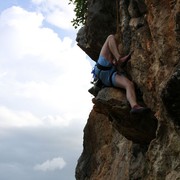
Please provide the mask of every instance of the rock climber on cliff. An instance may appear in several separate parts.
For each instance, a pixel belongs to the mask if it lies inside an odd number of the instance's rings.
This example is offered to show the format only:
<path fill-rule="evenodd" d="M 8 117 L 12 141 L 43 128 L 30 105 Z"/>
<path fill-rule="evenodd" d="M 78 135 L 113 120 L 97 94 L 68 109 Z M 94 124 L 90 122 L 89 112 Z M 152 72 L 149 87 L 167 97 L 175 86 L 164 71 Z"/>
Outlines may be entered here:
<path fill-rule="evenodd" d="M 123 73 L 121 74 L 117 73 L 117 68 L 116 70 L 117 65 L 124 66 L 131 57 L 131 53 L 123 57 L 120 54 L 118 48 L 119 44 L 118 43 L 117 35 L 109 35 L 106 40 L 100 52 L 100 54 L 97 62 L 94 68 L 94 75 L 101 80 L 104 85 L 110 87 L 115 87 L 122 88 L 126 90 L 126 95 L 127 99 L 130 103 L 131 109 L 130 113 L 138 113 L 146 111 L 148 108 L 140 106 L 138 103 L 137 104 L 135 90 L 133 82 L 128 79 Z"/>

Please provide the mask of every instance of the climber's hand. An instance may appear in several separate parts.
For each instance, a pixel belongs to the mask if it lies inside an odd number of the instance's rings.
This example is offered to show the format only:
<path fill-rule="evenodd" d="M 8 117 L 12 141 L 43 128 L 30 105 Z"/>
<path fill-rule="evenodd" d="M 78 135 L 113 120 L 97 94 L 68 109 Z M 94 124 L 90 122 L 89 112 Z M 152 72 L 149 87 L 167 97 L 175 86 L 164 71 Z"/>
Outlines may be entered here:
<path fill-rule="evenodd" d="M 118 63 L 119 64 L 123 67 L 124 67 L 131 58 L 131 56 L 134 51 L 131 51 L 129 54 L 123 57 L 119 58 Z"/>

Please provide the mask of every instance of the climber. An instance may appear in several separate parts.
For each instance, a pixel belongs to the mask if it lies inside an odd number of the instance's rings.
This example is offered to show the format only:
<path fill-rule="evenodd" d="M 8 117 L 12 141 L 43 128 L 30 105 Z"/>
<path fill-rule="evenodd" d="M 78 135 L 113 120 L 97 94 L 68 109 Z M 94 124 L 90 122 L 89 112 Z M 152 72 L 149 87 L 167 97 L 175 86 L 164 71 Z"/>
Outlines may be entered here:
<path fill-rule="evenodd" d="M 130 113 L 138 113 L 146 111 L 148 108 L 140 106 L 137 102 L 136 99 L 135 90 L 133 82 L 128 79 L 125 75 L 124 73 L 118 74 L 116 68 L 118 64 L 122 67 L 126 64 L 131 57 L 131 53 L 123 57 L 120 54 L 118 49 L 120 44 L 117 39 L 118 35 L 117 34 L 113 35 L 112 34 L 107 37 L 107 38 L 100 52 L 100 54 L 97 62 L 94 67 L 94 75 L 101 80 L 104 85 L 110 87 L 115 87 L 122 88 L 126 90 L 126 95 L 127 99 L 130 103 L 131 109 Z"/>

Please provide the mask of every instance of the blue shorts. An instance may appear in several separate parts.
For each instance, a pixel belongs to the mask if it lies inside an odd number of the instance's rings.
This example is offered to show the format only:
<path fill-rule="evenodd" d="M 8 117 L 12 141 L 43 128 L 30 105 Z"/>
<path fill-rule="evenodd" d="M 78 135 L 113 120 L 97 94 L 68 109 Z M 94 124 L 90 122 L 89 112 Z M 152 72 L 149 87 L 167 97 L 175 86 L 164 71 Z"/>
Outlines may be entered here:
<path fill-rule="evenodd" d="M 97 64 L 96 64 L 94 68 L 94 72 L 97 78 L 99 78 L 105 86 L 116 86 L 115 77 L 117 73 L 117 71 L 114 65 L 107 60 L 102 56 L 100 54 L 98 61 L 96 62 L 100 65 L 104 67 L 108 67 L 109 68 L 108 70 L 104 70 L 97 67 Z"/>

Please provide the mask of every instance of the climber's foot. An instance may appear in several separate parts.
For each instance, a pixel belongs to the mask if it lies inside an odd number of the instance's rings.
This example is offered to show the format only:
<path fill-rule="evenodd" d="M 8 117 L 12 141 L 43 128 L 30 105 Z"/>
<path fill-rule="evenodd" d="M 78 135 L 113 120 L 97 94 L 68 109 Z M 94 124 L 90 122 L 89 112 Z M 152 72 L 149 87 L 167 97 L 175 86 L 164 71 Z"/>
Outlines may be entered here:
<path fill-rule="evenodd" d="M 146 112 L 150 110 L 149 108 L 140 106 L 141 105 L 136 105 L 131 109 L 130 113 L 133 114 Z"/>

